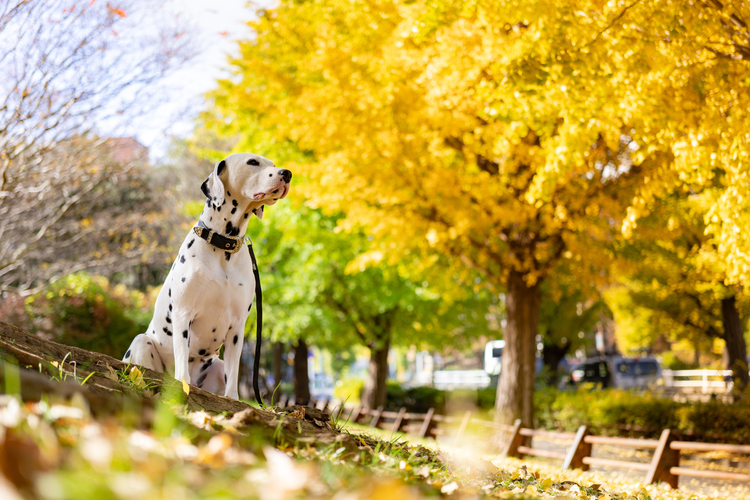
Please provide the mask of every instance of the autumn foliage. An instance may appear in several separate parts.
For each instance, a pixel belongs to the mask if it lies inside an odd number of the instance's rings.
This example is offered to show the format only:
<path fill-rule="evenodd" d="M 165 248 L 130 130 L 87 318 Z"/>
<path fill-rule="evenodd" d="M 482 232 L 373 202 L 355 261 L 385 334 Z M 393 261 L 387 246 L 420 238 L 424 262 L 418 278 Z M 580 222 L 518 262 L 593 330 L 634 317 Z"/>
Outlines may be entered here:
<path fill-rule="evenodd" d="M 720 187 L 716 201 L 704 214 L 707 234 L 724 266 L 722 278 L 738 294 L 748 274 L 745 186 L 748 178 L 748 61 L 750 49 L 744 4 L 725 6 L 719 2 L 676 3 L 657 0 L 625 3 L 596 1 L 563 2 L 535 1 L 344 2 L 320 0 L 283 3 L 273 10 L 261 11 L 253 39 L 241 43 L 242 55 L 231 63 L 235 77 L 220 82 L 205 123 L 220 134 L 237 134 L 245 128 L 270 130 L 276 144 L 292 144 L 307 155 L 295 168 L 310 180 L 302 187 L 314 205 L 346 213 L 342 228 L 365 225 L 382 245 L 376 257 L 393 263 L 409 252 L 439 252 L 451 257 L 457 269 L 476 269 L 485 274 L 483 285 L 506 293 L 508 308 L 507 346 L 498 394 L 498 411 L 504 421 L 520 416 L 530 424 L 534 348 L 542 280 L 553 280 L 561 262 L 585 288 L 608 282 L 618 243 L 637 232 L 639 223 L 668 193 L 697 193 L 708 186 Z M 243 150 L 255 140 L 246 135 L 238 140 L 236 150 Z"/>

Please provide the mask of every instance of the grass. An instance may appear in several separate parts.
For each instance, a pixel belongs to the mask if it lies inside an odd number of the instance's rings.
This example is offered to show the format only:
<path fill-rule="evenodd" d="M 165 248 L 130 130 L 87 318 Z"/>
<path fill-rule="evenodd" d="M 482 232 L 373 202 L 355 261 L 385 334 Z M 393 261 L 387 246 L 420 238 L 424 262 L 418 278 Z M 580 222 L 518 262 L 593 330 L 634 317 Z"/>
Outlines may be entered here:
<path fill-rule="evenodd" d="M 71 363 L 73 367 L 73 373 L 65 372 L 65 361 L 71 353 L 67 353 L 61 362 L 54 361 L 50 362 L 46 370 L 51 380 L 59 382 L 68 381 L 70 377 L 82 386 L 94 375 L 94 372 L 89 373 L 89 375 L 82 379 L 79 378 L 77 374 L 77 364 L 74 362 Z M 43 374 L 43 368 L 41 363 L 39 363 L 39 372 Z M 13 363 L 6 362 L 6 368 Z"/>
<path fill-rule="evenodd" d="M 180 388 L 177 384 L 163 391 L 150 428 L 139 428 L 126 424 L 135 420 L 124 414 L 96 420 L 80 400 L 67 404 L 21 403 L 16 396 L 0 396 L 0 433 L 6 436 L 2 446 L 8 455 L 30 458 L 2 463 L 4 473 L 26 497 L 43 500 L 154 499 L 160 498 L 211 499 L 251 498 L 270 499 L 302 498 L 373 499 L 396 500 L 436 497 L 469 498 L 574 498 L 603 500 L 618 499 L 697 499 L 709 497 L 682 491 L 671 491 L 664 485 L 644 487 L 636 480 L 606 474 L 559 470 L 559 464 L 499 458 L 488 449 L 481 435 L 455 443 L 418 440 L 402 434 L 340 423 L 353 438 L 356 446 L 335 443 L 327 446 L 297 445 L 281 442 L 281 429 L 233 428 L 229 416 L 214 416 L 199 412 L 189 412 L 179 405 Z M 741 492 L 733 492 L 729 498 L 743 498 Z M 132 370 L 125 370 L 123 375 L 130 381 Z"/>
<path fill-rule="evenodd" d="M 487 436 L 470 426 L 460 444 L 446 439 L 437 442 L 359 425 L 338 419 L 331 422 L 335 430 L 351 435 L 355 445 L 292 444 L 284 442 L 281 422 L 276 428 L 233 428 L 230 415 L 211 415 L 185 411 L 185 395 L 179 383 L 164 384 L 150 419 L 133 418 L 143 410 L 129 406 L 120 414 L 95 419 L 81 397 L 66 403 L 57 398 L 45 398 L 42 402 L 22 404 L 16 396 L 0 396 L 0 450 L 4 456 L 25 458 L 0 461 L 0 470 L 26 498 L 53 500 L 191 498 L 367 498 L 393 500 L 434 497 L 473 498 L 483 497 L 522 498 L 640 499 L 750 498 L 747 487 L 732 485 L 699 485 L 700 495 L 687 490 L 672 491 L 666 485 L 642 486 L 640 478 L 616 473 L 559 471 L 559 463 L 533 459 L 524 461 L 502 458 L 487 446 Z M 137 367 L 129 365 L 120 371 L 113 370 L 106 376 L 141 394 L 153 391 L 159 381 L 145 379 Z M 65 361 L 43 368 L 52 380 L 86 383 Z M 5 362 L 5 394 L 19 393 L 18 369 Z M 0 475 L 0 497 L 4 497 L 2 479 Z M 278 415 L 280 419 L 295 419 L 290 415 Z"/>

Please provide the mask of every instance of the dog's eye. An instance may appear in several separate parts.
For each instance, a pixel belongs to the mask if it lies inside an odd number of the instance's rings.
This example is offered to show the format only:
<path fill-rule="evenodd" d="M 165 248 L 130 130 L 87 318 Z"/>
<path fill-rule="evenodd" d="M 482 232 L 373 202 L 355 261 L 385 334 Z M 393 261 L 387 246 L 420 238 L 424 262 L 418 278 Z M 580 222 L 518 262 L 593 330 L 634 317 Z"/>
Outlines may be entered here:
<path fill-rule="evenodd" d="M 246 163 L 249 165 L 255 166 L 259 166 L 259 162 L 255 159 L 251 159 Z"/>

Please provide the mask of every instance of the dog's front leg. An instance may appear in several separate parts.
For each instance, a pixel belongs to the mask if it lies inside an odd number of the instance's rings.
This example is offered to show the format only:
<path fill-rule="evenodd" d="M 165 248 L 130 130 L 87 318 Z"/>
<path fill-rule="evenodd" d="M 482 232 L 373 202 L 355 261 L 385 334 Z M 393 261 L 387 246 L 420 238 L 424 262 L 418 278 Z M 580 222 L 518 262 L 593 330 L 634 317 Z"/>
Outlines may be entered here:
<path fill-rule="evenodd" d="M 172 318 L 173 324 L 173 348 L 175 363 L 175 379 L 179 381 L 183 380 L 187 383 L 190 383 L 189 362 L 190 330 L 191 322 L 187 315 L 175 313 Z"/>
<path fill-rule="evenodd" d="M 238 400 L 238 377 L 240 360 L 244 338 L 240 325 L 234 325 L 233 331 L 238 332 L 231 336 L 228 335 L 225 342 L 224 365 L 226 379 L 225 396 Z"/>

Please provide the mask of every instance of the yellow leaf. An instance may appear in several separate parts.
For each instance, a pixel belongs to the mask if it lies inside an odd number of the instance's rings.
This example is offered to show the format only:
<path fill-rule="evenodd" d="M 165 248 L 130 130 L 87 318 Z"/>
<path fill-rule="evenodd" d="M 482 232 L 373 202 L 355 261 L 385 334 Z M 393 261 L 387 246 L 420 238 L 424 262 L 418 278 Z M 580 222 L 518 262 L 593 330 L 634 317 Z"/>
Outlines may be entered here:
<path fill-rule="evenodd" d="M 185 381 L 184 377 L 181 381 L 182 383 L 182 387 L 185 394 L 189 395 L 190 391 L 189 384 Z"/>
<path fill-rule="evenodd" d="M 130 371 L 128 377 L 135 387 L 141 388 L 145 387 L 145 381 L 144 383 L 142 372 L 135 366 L 133 366 Z"/>

